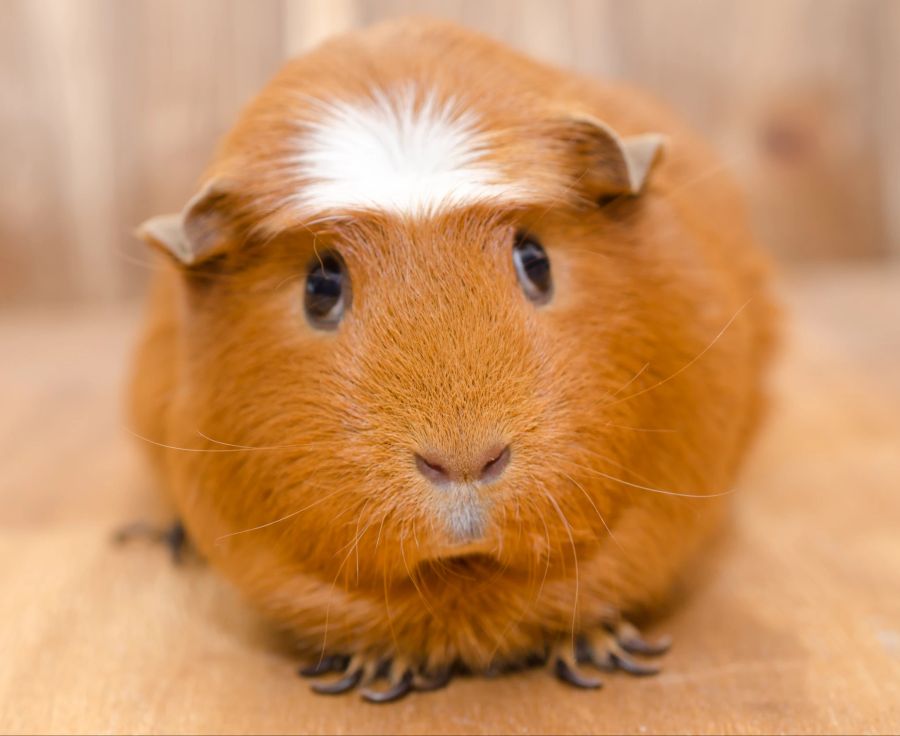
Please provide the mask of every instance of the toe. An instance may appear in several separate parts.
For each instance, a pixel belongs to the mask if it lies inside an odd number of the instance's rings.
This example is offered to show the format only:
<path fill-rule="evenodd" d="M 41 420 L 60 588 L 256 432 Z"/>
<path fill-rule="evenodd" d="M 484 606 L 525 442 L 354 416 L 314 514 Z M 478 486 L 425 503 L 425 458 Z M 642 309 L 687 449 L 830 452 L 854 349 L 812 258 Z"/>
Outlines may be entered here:
<path fill-rule="evenodd" d="M 649 676 L 658 674 L 660 671 L 660 667 L 654 665 L 638 662 L 623 652 L 611 652 L 610 657 L 617 668 L 633 676 Z"/>
<path fill-rule="evenodd" d="M 304 677 L 314 677 L 333 672 L 337 672 L 345 670 L 349 661 L 347 657 L 333 655 L 320 658 L 316 663 L 304 667 L 299 670 L 299 674 Z"/>
<path fill-rule="evenodd" d="M 562 681 L 573 686 L 584 689 L 597 689 L 602 687 L 602 682 L 598 679 L 584 675 L 575 665 L 562 657 L 558 657 L 555 661 L 554 668 L 555 675 Z"/>
<path fill-rule="evenodd" d="M 349 672 L 336 681 L 324 683 L 319 682 L 313 683 L 312 688 L 316 693 L 331 695 L 344 693 L 355 688 L 362 680 L 363 672 L 362 667 Z"/>
<path fill-rule="evenodd" d="M 399 699 L 413 690 L 413 672 L 408 668 L 402 675 L 385 690 L 378 690 L 368 687 L 361 689 L 361 695 L 364 700 L 373 703 L 385 703 L 394 701 Z"/>
<path fill-rule="evenodd" d="M 637 628 L 631 624 L 623 621 L 613 631 L 617 642 L 627 653 L 648 656 L 659 656 L 667 652 L 672 644 L 671 637 L 665 636 L 653 641 L 646 640 Z"/>
<path fill-rule="evenodd" d="M 416 691 L 421 692 L 435 691 L 444 687 L 452 680 L 452 672 L 449 668 L 436 674 L 420 673 L 415 674 L 413 680 L 413 686 Z"/>

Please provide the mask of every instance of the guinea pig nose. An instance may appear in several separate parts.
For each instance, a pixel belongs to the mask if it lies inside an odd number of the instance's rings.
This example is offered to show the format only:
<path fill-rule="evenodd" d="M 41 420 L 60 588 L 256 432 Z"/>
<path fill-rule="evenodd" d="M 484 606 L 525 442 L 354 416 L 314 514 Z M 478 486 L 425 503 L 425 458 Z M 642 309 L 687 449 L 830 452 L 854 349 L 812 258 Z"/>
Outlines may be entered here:
<path fill-rule="evenodd" d="M 448 454 L 433 452 L 423 454 L 415 453 L 416 467 L 422 475 L 437 486 L 452 482 L 466 482 L 477 481 L 483 483 L 492 482 L 501 476 L 509 462 L 511 453 L 509 445 L 498 445 L 494 444 L 480 451 L 474 452 L 467 457 L 454 457 Z"/>
<path fill-rule="evenodd" d="M 508 444 L 498 449 L 496 446 L 482 457 L 488 458 L 481 467 L 478 478 L 482 483 L 487 483 L 497 479 L 502 475 L 510 460 L 511 452 Z"/>
<path fill-rule="evenodd" d="M 448 483 L 452 481 L 451 473 L 433 453 L 427 457 L 415 452 L 415 459 L 417 468 L 422 475 L 433 483 L 438 484 Z"/>

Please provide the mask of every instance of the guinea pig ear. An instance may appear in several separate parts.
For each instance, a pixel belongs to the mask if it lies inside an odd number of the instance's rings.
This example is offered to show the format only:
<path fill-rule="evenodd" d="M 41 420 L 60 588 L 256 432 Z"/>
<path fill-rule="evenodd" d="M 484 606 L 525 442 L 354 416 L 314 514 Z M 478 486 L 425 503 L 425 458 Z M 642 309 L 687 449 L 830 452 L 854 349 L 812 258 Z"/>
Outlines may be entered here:
<path fill-rule="evenodd" d="M 655 162 L 660 158 L 666 137 L 655 132 L 625 137 L 619 136 L 611 127 L 599 120 L 588 116 L 579 116 L 569 120 L 566 138 L 573 145 L 579 168 L 579 185 L 594 198 L 603 196 L 624 194 L 635 195 L 640 193 Z"/>
<path fill-rule="evenodd" d="M 195 265 L 220 252 L 227 242 L 229 222 L 224 206 L 228 193 L 224 183 L 214 179 L 206 183 L 188 202 L 181 213 L 156 216 L 149 219 L 140 225 L 136 231 L 137 236 L 149 244 L 160 249 L 179 263 L 186 266 Z"/>

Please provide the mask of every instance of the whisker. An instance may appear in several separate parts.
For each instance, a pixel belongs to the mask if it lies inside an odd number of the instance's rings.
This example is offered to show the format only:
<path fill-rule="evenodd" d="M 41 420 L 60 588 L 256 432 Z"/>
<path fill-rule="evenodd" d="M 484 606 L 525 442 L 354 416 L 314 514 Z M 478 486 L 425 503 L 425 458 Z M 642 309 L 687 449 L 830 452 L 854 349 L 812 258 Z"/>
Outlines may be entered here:
<path fill-rule="evenodd" d="M 591 497 L 583 486 L 566 473 L 562 471 L 559 471 L 581 491 L 588 500 L 610 537 L 623 554 L 625 551 L 623 547 L 617 541 L 610 528 Z"/>
<path fill-rule="evenodd" d="M 737 310 L 706 347 L 691 360 L 666 378 L 661 380 L 654 384 L 631 394 L 616 400 L 602 404 L 603 407 L 610 407 L 644 394 L 656 389 L 672 380 L 687 370 L 703 357 L 716 344 L 744 310 L 752 301 L 754 297 L 751 297 Z"/>
<path fill-rule="evenodd" d="M 382 515 L 377 535 L 374 550 L 376 554 L 380 543 L 385 522 L 389 513 L 387 510 Z"/>
<path fill-rule="evenodd" d="M 337 571 L 330 587 L 325 612 L 325 618 L 323 630 L 323 637 L 320 655 L 319 664 L 323 661 L 326 654 L 327 646 L 327 637 L 330 624 L 330 612 L 336 586 L 337 582 L 345 563 L 351 554 L 349 552 L 343 559 L 337 570 Z"/>
<path fill-rule="evenodd" d="M 611 399 L 613 399 L 640 377 L 650 366 L 650 362 L 648 361 L 633 375 L 631 379 L 617 389 L 613 394 L 608 397 Z"/>
<path fill-rule="evenodd" d="M 157 261 L 148 261 L 134 256 L 121 249 L 116 249 L 115 251 L 117 256 L 124 261 L 131 264 L 150 271 L 158 271 L 162 269 L 162 267 Z"/>
<path fill-rule="evenodd" d="M 693 186 L 732 168 L 738 163 L 750 157 L 749 153 L 743 152 L 717 163 L 696 175 L 677 184 L 667 191 L 661 191 L 659 195 L 665 198 L 670 198 Z M 600 210 L 604 209 L 631 195 L 618 195 L 600 205 Z M 619 219 L 619 224 L 624 224 L 630 219 L 637 216 L 638 211 Z"/>
<path fill-rule="evenodd" d="M 488 659 L 493 660 L 503 643 L 510 629 L 522 622 L 537 605 L 542 594 L 549 571 L 551 561 L 550 552 L 550 539 L 548 527 L 539 507 L 533 501 L 529 501 L 529 505 L 535 510 L 543 525 L 547 551 L 545 556 L 544 572 L 539 586 L 519 616 L 508 623 L 501 634 L 497 638 L 495 646 Z M 533 584 L 535 576 L 534 565 L 530 564 L 528 580 L 529 588 Z M 533 480 L 533 476 L 528 476 Z"/>
<path fill-rule="evenodd" d="M 256 531 L 275 525 L 300 514 L 336 495 L 342 491 L 338 490 L 319 498 L 308 505 L 302 508 L 273 521 L 250 528 L 239 531 L 226 534 L 219 537 L 215 540 L 216 544 L 227 538 Z"/>
<path fill-rule="evenodd" d="M 339 550 L 338 555 L 346 549 L 348 550 L 341 563 L 338 568 L 338 576 L 349 558 L 356 552 L 356 570 L 357 582 L 359 578 L 359 568 L 358 545 L 362 537 L 369 528 L 368 523 L 360 533 L 359 529 L 359 525 L 368 503 L 368 500 L 357 516 L 356 531 L 354 538 Z"/>
<path fill-rule="evenodd" d="M 557 512 L 566 529 L 572 550 L 573 556 L 575 584 L 571 635 L 573 652 L 575 648 L 575 632 L 577 623 L 578 605 L 580 589 L 580 579 L 578 562 L 577 557 L 577 551 L 571 526 L 558 504 L 551 494 L 545 491 L 544 494 L 553 506 Z"/>
<path fill-rule="evenodd" d="M 372 521 L 368 521 L 362 531 L 361 533 L 359 530 L 359 523 L 369 504 L 372 499 L 368 499 L 362 509 L 357 520 L 356 530 L 357 534 L 354 544 L 355 551 L 356 575 L 357 583 L 359 583 L 360 574 L 359 551 L 359 544 L 362 538 L 371 527 Z"/>
<path fill-rule="evenodd" d="M 543 514 L 539 514 L 543 526 L 547 548 L 546 548 L 544 572 L 535 599 L 535 603 L 540 599 L 548 576 L 551 563 L 551 542 L 549 529 L 543 516 Z M 536 504 L 531 504 L 539 511 L 539 510 Z"/>
<path fill-rule="evenodd" d="M 273 288 L 272 291 L 275 292 L 279 291 L 283 286 L 291 281 L 299 281 L 299 274 L 292 274 L 280 280 Z"/>
<path fill-rule="evenodd" d="M 146 443 L 166 449 L 183 452 L 202 453 L 227 453 L 253 451 L 269 451 L 287 449 L 294 449 L 302 447 L 304 445 L 289 445 L 262 447 L 244 446 L 221 442 L 211 438 L 198 431 L 199 435 L 212 442 L 225 446 L 220 448 L 194 448 L 177 446 L 157 441 L 142 435 L 126 426 L 122 428 L 136 438 Z"/>
<path fill-rule="evenodd" d="M 255 451 L 260 450 L 265 450 L 298 449 L 306 446 L 301 444 L 296 444 L 272 446 L 249 446 L 225 442 L 213 438 L 205 434 L 198 429 L 196 431 L 199 436 L 213 443 L 235 449 Z"/>
<path fill-rule="evenodd" d="M 189 448 L 176 446 L 160 442 L 141 435 L 127 427 L 124 427 L 125 431 L 137 438 L 149 444 L 160 447 L 165 449 L 174 450 L 182 452 L 205 453 L 226 453 L 243 451 L 237 448 Z"/>
<path fill-rule="evenodd" d="M 555 201 L 544 209 L 531 225 L 535 227 L 553 208 L 566 201 L 570 193 L 574 191 L 580 185 L 582 181 L 590 172 L 590 167 L 586 167 L 577 177 L 570 181 L 568 185 L 563 190 L 559 196 L 554 198 Z"/>
<path fill-rule="evenodd" d="M 386 567 L 382 575 L 383 579 L 383 588 L 385 604 L 385 611 L 387 615 L 388 624 L 395 650 L 399 650 L 399 641 L 394 626 L 393 615 L 389 599 L 389 589 L 387 575 L 387 570 Z"/>
<path fill-rule="evenodd" d="M 652 486 L 655 483 L 642 473 L 626 466 L 614 458 L 607 455 L 577 444 L 573 444 L 574 447 L 579 448 L 583 452 L 594 456 L 606 462 L 611 464 L 635 477 L 640 481 Z"/>
<path fill-rule="evenodd" d="M 593 468 L 578 465 L 582 470 L 621 484 L 626 486 L 645 491 L 662 495 L 677 497 L 699 499 L 712 499 L 727 496 L 735 493 L 735 488 L 722 492 L 706 494 L 687 493 L 656 488 L 635 483 L 602 472 Z"/>
<path fill-rule="evenodd" d="M 738 163 L 747 160 L 752 155 L 748 152 L 742 152 L 727 158 L 699 173 L 698 175 L 679 184 L 667 192 L 665 192 L 666 196 L 671 196 L 691 187 L 716 175 L 722 172 L 733 168 Z"/>
<path fill-rule="evenodd" d="M 630 431 L 650 433 L 674 433 L 680 431 L 672 428 L 647 428 L 622 425 L 610 422 L 606 422 L 603 426 Z"/>
<path fill-rule="evenodd" d="M 406 536 L 405 528 L 401 534 L 400 545 L 401 558 L 406 569 L 408 576 L 423 602 L 426 608 L 433 617 L 437 617 L 436 613 L 431 606 L 419 585 L 408 564 L 405 553 L 404 544 Z"/>
<path fill-rule="evenodd" d="M 345 555 L 338 568 L 329 590 L 325 613 L 325 619 L 323 631 L 323 638 L 319 661 L 320 665 L 325 656 L 327 648 L 327 636 L 330 624 L 330 612 L 335 589 L 337 582 L 346 563 L 353 551 L 352 547 L 351 550 Z M 360 516 L 363 514 L 361 510 Z"/>

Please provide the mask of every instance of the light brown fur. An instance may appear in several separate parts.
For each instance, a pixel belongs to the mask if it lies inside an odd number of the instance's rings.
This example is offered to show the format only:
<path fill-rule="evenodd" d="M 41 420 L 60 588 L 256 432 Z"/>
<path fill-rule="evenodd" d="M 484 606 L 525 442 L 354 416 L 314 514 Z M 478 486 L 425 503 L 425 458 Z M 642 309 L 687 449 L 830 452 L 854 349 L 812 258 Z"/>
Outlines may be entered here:
<path fill-rule="evenodd" d="M 762 408 L 761 373 L 770 352 L 772 321 L 764 263 L 747 232 L 739 197 L 715 157 L 664 110 L 635 92 L 539 65 L 473 33 L 440 23 L 405 20 L 342 37 L 289 64 L 249 107 L 222 146 L 209 173 L 230 187 L 218 213 L 228 228 L 213 258 L 186 270 L 165 259 L 156 280 L 133 386 L 133 414 L 137 433 L 162 444 L 205 452 L 151 448 L 165 485 L 198 548 L 260 608 L 293 631 L 306 649 L 398 657 L 434 669 L 456 660 L 480 670 L 499 660 L 515 661 L 620 614 L 656 607 L 719 525 L 726 499 Z M 281 204 L 296 186 L 279 167 L 300 95 L 346 95 L 411 76 L 430 87 L 462 95 L 504 142 L 492 155 L 502 169 L 535 179 L 544 195 L 525 208 L 469 207 L 418 220 L 362 213 L 350 221 L 300 222 Z M 512 444 L 512 460 L 501 480 L 478 491 L 491 499 L 485 537 L 460 548 L 437 522 L 441 497 L 416 473 L 411 454 L 424 444 L 455 451 L 500 438 Z M 643 194 L 596 204 L 583 196 L 578 159 L 557 128 L 567 114 L 590 114 L 624 134 L 661 131 L 670 141 Z M 352 306 L 336 333 L 316 332 L 303 320 L 302 291 L 307 264 L 324 247 L 341 251 L 352 279 Z M 512 233 L 522 227 L 540 236 L 552 263 L 555 293 L 551 304 L 537 308 L 522 297 L 510 257 Z"/>

